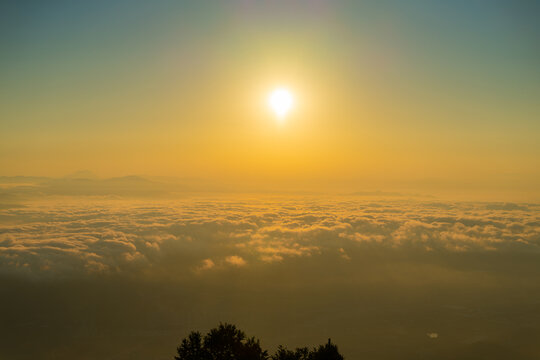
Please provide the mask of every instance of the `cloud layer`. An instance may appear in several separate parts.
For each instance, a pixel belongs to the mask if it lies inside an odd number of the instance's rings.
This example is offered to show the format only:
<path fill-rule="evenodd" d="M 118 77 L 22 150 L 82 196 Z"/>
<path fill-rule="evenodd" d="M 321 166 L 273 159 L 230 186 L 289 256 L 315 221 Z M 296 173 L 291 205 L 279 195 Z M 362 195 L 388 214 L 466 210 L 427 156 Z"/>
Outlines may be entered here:
<path fill-rule="evenodd" d="M 409 251 L 419 254 L 427 253 L 516 252 L 540 253 L 540 205 L 529 204 L 464 203 L 353 199 L 277 198 L 268 197 L 237 200 L 195 198 L 151 203 L 139 201 L 62 199 L 62 201 L 37 202 L 21 207 L 10 207 L 0 210 L 0 272 L 39 276 L 82 276 L 95 273 L 149 273 L 163 271 L 173 266 L 183 277 L 232 267 L 239 268 L 269 265 L 319 255 L 335 256 L 345 262 L 354 262 L 356 253 L 364 249 L 381 249 Z"/>
<path fill-rule="evenodd" d="M 0 357 L 12 359 L 42 358 L 47 359 L 170 359 L 181 337 L 194 329 L 207 329 L 221 321 L 233 322 L 264 340 L 264 347 L 316 345 L 331 336 L 349 358 L 394 359 L 452 359 L 468 357 L 498 359 L 518 358 L 531 359 L 540 357 L 537 340 L 540 335 L 538 303 L 540 296 L 540 231 L 539 206 L 535 204 L 443 202 L 411 200 L 403 197 L 308 197 L 278 196 L 192 197 L 173 200 L 136 200 L 106 199 L 93 196 L 32 197 L 32 201 L 4 203 L 0 210 Z"/>

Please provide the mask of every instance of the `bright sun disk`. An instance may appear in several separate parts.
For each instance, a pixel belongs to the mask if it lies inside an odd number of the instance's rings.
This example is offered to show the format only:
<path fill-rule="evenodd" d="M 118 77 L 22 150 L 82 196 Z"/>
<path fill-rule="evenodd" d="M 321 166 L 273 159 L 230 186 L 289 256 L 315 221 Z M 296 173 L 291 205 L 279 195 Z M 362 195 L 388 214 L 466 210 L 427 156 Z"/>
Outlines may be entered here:
<path fill-rule="evenodd" d="M 293 98 L 292 93 L 288 90 L 284 88 L 280 88 L 273 90 L 269 97 L 269 104 L 270 106 L 277 116 L 277 117 L 281 119 L 285 117 L 290 110 L 293 104 Z"/>

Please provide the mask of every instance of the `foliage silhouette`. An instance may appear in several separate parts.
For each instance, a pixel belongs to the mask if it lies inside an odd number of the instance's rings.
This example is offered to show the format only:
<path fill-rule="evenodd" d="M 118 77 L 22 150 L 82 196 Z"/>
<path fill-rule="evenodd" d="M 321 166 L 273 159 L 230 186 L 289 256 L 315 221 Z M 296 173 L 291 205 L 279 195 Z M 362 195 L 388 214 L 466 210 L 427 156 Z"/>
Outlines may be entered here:
<path fill-rule="evenodd" d="M 308 348 L 304 347 L 305 348 L 297 348 L 294 352 L 285 348 L 281 344 L 276 352 L 272 357 L 272 360 L 308 360 L 311 353 Z"/>
<path fill-rule="evenodd" d="M 181 345 L 177 349 L 178 354 L 174 359 L 181 360 L 199 360 L 208 359 L 207 350 L 203 348 L 202 342 L 202 338 L 201 333 L 197 332 L 191 332 L 187 338 L 183 339 Z"/>
<path fill-rule="evenodd" d="M 268 353 L 261 348 L 258 339 L 253 338 L 247 338 L 244 332 L 238 329 L 233 325 L 224 323 L 211 330 L 203 339 L 199 332 L 191 332 L 187 338 L 183 339 L 181 344 L 177 349 L 178 356 L 174 356 L 176 360 L 264 360 L 268 359 Z"/>
<path fill-rule="evenodd" d="M 187 337 L 183 339 L 177 350 L 176 360 L 290 360 L 344 360 L 343 356 L 339 353 L 337 346 L 329 340 L 325 345 L 321 345 L 311 350 L 306 347 L 298 348 L 293 351 L 286 348 L 280 345 L 275 354 L 269 357 L 268 352 L 261 348 L 259 340 L 254 337 L 247 337 L 243 331 L 237 329 L 235 325 L 224 323 L 220 323 L 218 327 L 212 329 L 203 337 L 200 332 L 193 331 Z"/>
<path fill-rule="evenodd" d="M 311 351 L 307 347 L 301 348 L 297 348 L 294 352 L 283 347 L 284 346 L 279 346 L 277 352 L 272 356 L 272 360 L 344 360 L 343 356 L 340 354 L 336 345 L 332 343 L 330 339 L 329 339 L 327 344 L 319 346 Z"/>
<path fill-rule="evenodd" d="M 320 345 L 317 349 L 311 352 L 310 355 L 309 360 L 344 360 L 343 356 L 338 352 L 337 345 L 331 343 L 331 339 L 328 339 L 328 343 L 324 345 Z"/>

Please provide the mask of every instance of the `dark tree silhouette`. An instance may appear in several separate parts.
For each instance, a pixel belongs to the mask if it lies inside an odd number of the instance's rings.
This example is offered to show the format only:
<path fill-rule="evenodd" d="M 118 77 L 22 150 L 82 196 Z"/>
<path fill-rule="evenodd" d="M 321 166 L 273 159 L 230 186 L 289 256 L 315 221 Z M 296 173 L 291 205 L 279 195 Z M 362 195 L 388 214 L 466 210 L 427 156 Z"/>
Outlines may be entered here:
<path fill-rule="evenodd" d="M 191 332 L 187 339 L 183 339 L 181 345 L 177 348 L 178 355 L 174 357 L 177 360 L 264 360 L 268 359 L 268 355 L 267 351 L 263 351 L 258 340 L 253 337 L 247 338 L 244 332 L 238 329 L 233 325 L 227 323 L 218 325 L 218 328 L 211 329 L 209 333 L 205 336 L 203 342 L 201 339 L 201 334 L 197 332 Z"/>
<path fill-rule="evenodd" d="M 344 360 L 343 356 L 338 352 L 337 345 L 333 344 L 329 338 L 328 343 L 323 346 L 322 344 L 310 354 L 309 360 Z"/>
<path fill-rule="evenodd" d="M 209 358 L 206 350 L 202 344 L 202 335 L 198 332 L 191 332 L 187 338 L 183 339 L 181 345 L 177 349 L 178 356 L 174 356 L 176 360 L 204 360 Z"/>
<path fill-rule="evenodd" d="M 220 324 L 218 327 L 210 330 L 204 337 L 198 332 L 191 332 L 188 337 L 183 339 L 177 350 L 176 360 L 265 360 L 269 359 L 268 352 L 262 349 L 260 345 L 259 340 L 253 337 L 248 338 L 243 331 L 239 330 L 233 324 Z M 289 350 L 280 345 L 277 351 L 271 358 L 273 360 L 344 360 L 343 356 L 339 353 L 337 346 L 329 339 L 327 344 L 319 346 L 310 351 L 307 347 L 302 348 L 298 348 L 294 351 Z"/>
<path fill-rule="evenodd" d="M 297 348 L 294 352 L 283 347 L 284 346 L 279 346 L 277 352 L 272 356 L 272 360 L 344 360 L 343 356 L 340 354 L 336 345 L 332 343 L 330 339 L 329 339 L 327 344 L 321 345 L 317 348 L 315 348 L 311 351 L 308 350 L 308 348 Z"/>
<path fill-rule="evenodd" d="M 297 348 L 294 352 L 285 348 L 284 347 L 280 345 L 278 349 L 274 355 L 272 356 L 272 360 L 309 360 L 310 352 L 308 348 Z"/>

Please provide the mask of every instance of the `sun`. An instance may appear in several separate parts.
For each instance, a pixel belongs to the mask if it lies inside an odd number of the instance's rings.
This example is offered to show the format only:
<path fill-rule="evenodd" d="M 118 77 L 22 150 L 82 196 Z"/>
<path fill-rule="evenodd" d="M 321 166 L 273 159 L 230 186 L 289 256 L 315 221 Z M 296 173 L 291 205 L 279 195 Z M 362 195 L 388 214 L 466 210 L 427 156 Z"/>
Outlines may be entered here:
<path fill-rule="evenodd" d="M 269 105 L 276 115 L 280 120 L 284 118 L 292 108 L 294 100 L 292 93 L 288 89 L 284 88 L 275 88 L 270 94 L 268 100 Z"/>

